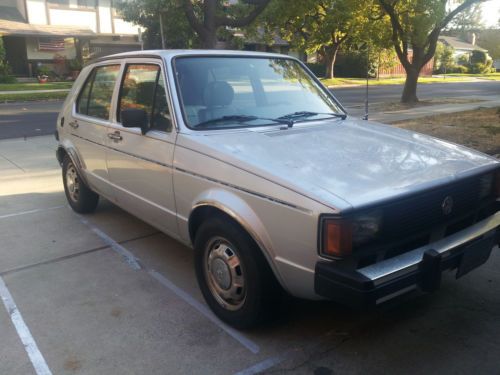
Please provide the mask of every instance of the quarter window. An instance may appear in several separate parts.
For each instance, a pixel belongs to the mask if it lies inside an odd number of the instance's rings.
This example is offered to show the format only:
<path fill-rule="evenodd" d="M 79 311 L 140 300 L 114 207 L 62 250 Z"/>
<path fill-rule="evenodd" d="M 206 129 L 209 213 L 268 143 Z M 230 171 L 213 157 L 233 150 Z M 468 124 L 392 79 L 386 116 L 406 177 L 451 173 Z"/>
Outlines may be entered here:
<path fill-rule="evenodd" d="M 119 106 L 117 115 L 119 122 L 122 110 L 131 109 L 140 109 L 145 111 L 148 117 L 149 128 L 154 130 L 167 131 L 171 131 L 171 120 L 167 102 L 165 88 L 161 73 L 160 66 L 153 64 L 129 64 L 127 68 L 120 90 L 120 95 Z"/>
<path fill-rule="evenodd" d="M 81 92 L 77 102 L 77 113 L 89 116 L 107 120 L 109 119 L 110 110 L 113 93 L 116 81 L 119 73 L 120 67 L 119 65 L 109 65 L 95 68 L 87 80 Z"/>

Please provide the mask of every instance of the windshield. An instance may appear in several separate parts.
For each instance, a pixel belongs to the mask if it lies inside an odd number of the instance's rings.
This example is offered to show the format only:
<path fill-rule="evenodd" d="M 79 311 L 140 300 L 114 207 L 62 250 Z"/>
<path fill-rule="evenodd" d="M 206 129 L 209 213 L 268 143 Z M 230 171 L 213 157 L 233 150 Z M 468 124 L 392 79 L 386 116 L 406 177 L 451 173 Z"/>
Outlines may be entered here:
<path fill-rule="evenodd" d="M 342 110 L 334 101 L 295 60 L 285 58 L 245 57 L 205 57 L 194 56 L 175 58 L 174 68 L 177 79 L 178 93 L 187 126 L 195 130 L 218 129 L 261 126 L 281 123 L 281 119 L 291 119 L 295 122 L 323 119 L 339 119 L 333 114 L 343 114 Z"/>

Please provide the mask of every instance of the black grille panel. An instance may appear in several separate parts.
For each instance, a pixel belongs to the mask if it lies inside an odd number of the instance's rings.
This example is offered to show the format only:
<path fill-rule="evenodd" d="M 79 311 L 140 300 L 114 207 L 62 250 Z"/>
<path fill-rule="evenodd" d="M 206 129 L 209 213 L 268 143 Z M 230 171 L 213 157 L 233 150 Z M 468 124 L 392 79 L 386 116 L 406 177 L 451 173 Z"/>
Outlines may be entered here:
<path fill-rule="evenodd" d="M 383 211 L 383 224 L 377 240 L 362 245 L 354 249 L 359 256 L 359 264 L 370 263 L 375 263 L 373 255 L 378 253 L 377 260 L 387 259 L 427 244 L 434 235 L 439 232 L 441 236 L 447 236 L 465 228 L 493 214 L 499 209 L 492 191 L 486 197 L 481 197 L 481 180 L 484 174 L 482 174 L 406 198 L 384 204 L 380 207 Z M 444 214 L 442 206 L 446 197 L 451 197 L 453 201 L 453 208 L 450 214 Z"/>
<path fill-rule="evenodd" d="M 381 236 L 386 240 L 391 240 L 400 238 L 431 229 L 436 226 L 458 218 L 479 208 L 480 201 L 479 192 L 480 189 L 479 178 L 474 178 L 459 183 L 434 190 L 414 197 L 390 204 L 384 207 L 384 221 Z M 453 210 L 449 215 L 445 215 L 442 208 L 443 202 L 447 196 L 453 198 Z"/>

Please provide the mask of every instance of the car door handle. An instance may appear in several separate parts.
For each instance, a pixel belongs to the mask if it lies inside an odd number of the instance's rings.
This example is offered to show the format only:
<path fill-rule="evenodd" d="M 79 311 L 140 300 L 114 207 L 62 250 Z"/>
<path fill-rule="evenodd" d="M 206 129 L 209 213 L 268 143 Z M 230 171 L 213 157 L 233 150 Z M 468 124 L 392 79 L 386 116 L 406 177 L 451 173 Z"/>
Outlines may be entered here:
<path fill-rule="evenodd" d="M 108 137 L 111 139 L 116 140 L 114 141 L 119 141 L 123 139 L 122 136 L 121 136 L 119 131 L 116 131 L 112 133 L 108 133 Z"/>
<path fill-rule="evenodd" d="M 79 125 L 77 121 L 73 121 L 68 123 L 69 125 L 70 126 L 75 129 L 79 127 Z"/>

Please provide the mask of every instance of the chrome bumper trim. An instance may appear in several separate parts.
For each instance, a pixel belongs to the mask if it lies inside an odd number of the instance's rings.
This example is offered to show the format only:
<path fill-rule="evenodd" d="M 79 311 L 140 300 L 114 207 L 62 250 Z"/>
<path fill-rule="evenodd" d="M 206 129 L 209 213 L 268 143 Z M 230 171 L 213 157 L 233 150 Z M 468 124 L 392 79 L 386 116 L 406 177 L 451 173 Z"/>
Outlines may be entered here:
<path fill-rule="evenodd" d="M 395 278 L 399 276 L 417 269 L 419 262 L 422 260 L 424 252 L 430 249 L 434 249 L 445 258 L 450 254 L 451 250 L 464 244 L 500 226 L 500 211 L 496 214 L 465 229 L 433 243 L 421 247 L 387 260 L 359 269 L 358 272 L 371 280 L 377 285 Z"/>

